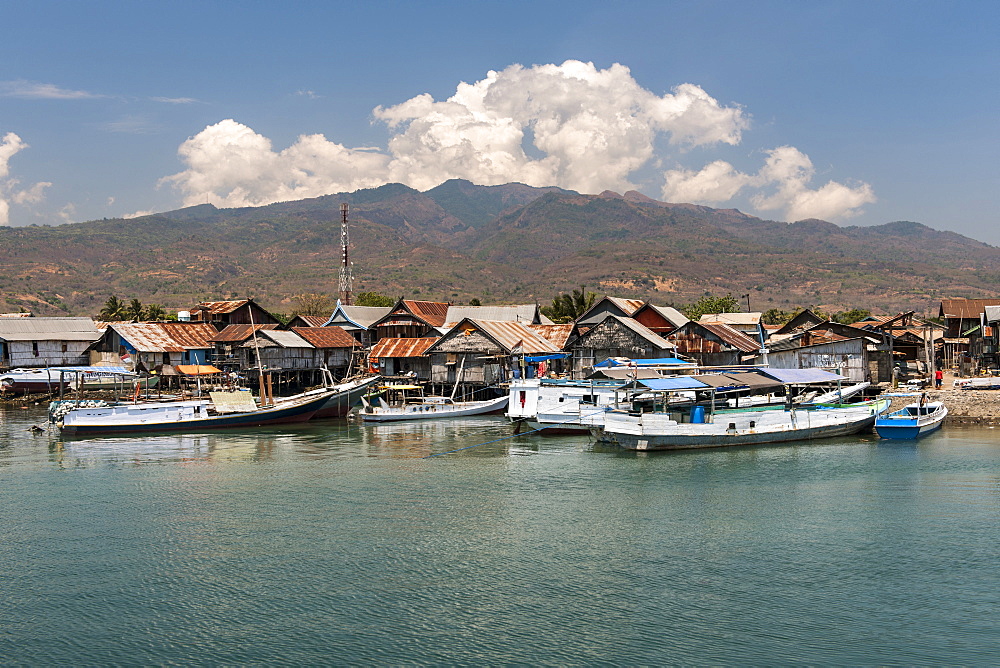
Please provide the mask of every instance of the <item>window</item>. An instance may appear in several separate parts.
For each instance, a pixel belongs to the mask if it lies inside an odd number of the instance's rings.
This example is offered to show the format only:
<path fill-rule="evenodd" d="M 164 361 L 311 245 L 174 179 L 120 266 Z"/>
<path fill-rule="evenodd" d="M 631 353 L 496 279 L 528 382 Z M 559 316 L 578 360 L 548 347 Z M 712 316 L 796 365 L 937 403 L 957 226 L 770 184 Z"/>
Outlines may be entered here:
<path fill-rule="evenodd" d="M 39 356 L 39 350 L 37 341 L 33 341 L 32 344 L 32 351 L 34 356 L 37 357 Z"/>

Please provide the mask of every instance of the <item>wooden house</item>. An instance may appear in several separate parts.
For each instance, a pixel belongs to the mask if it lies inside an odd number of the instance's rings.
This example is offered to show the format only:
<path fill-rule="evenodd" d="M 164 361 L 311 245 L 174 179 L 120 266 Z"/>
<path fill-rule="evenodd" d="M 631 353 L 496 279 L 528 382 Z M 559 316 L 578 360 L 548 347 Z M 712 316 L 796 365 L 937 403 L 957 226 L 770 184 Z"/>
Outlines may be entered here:
<path fill-rule="evenodd" d="M 941 301 L 939 309 L 939 316 L 944 322 L 945 331 L 944 336 L 951 339 L 955 339 L 968 337 L 971 332 L 981 325 L 986 306 L 1000 306 L 1000 299 L 946 299 Z"/>
<path fill-rule="evenodd" d="M 233 324 L 270 324 L 281 325 L 281 322 L 251 299 L 202 302 L 190 310 L 190 322 L 210 323 L 220 331 L 228 325 Z"/>
<path fill-rule="evenodd" d="M 408 376 L 418 380 L 426 381 L 430 379 L 430 360 L 425 354 L 428 348 L 437 341 L 438 337 L 410 338 L 393 338 L 389 337 L 381 340 L 372 347 L 368 354 L 369 362 L 369 371 L 386 376 Z"/>
<path fill-rule="evenodd" d="M 665 337 L 676 346 L 676 353 L 696 361 L 702 366 L 722 366 L 740 364 L 743 356 L 756 353 L 760 347 L 760 343 L 726 324 L 711 322 L 702 322 L 690 321 Z"/>
<path fill-rule="evenodd" d="M 214 344 L 214 349 L 209 359 L 210 363 L 221 369 L 227 370 L 238 370 L 244 368 L 244 356 L 241 351 L 243 344 L 252 340 L 255 333 L 265 329 L 273 330 L 279 327 L 274 324 L 258 324 L 253 326 L 246 324 L 235 324 L 227 326 L 208 340 Z"/>
<path fill-rule="evenodd" d="M 163 365 L 175 366 L 179 364 L 205 365 L 215 346 L 211 340 L 218 332 L 214 326 L 205 322 L 147 322 L 143 323 L 109 323 L 100 339 L 90 347 L 90 364 L 96 364 L 100 362 L 122 365 L 132 369 L 150 371 Z"/>
<path fill-rule="evenodd" d="M 376 330 L 375 341 L 384 338 L 421 338 L 431 336 L 439 336 L 444 329 L 449 303 L 400 299 L 390 312 L 375 322 L 370 328 Z"/>
<path fill-rule="evenodd" d="M 489 386 L 512 378 L 513 370 L 520 365 L 520 356 L 559 353 L 559 349 L 548 340 L 538 334 L 529 326 L 516 322 L 483 321 L 465 318 L 427 349 L 426 354 L 430 357 L 431 371 L 430 382 L 444 386 L 452 386 L 458 383 L 475 386 Z"/>
<path fill-rule="evenodd" d="M 239 346 L 242 368 L 248 372 L 261 366 L 266 371 L 289 371 L 314 370 L 319 367 L 315 347 L 295 332 L 275 329 L 260 329 L 253 339 L 246 341 Z"/>
<path fill-rule="evenodd" d="M 327 316 L 307 315 L 297 314 L 290 319 L 284 328 L 289 330 L 301 327 L 322 327 L 328 321 L 329 317 Z"/>
<path fill-rule="evenodd" d="M 595 364 L 610 358 L 650 359 L 668 357 L 674 355 L 674 344 L 631 317 L 627 317 L 608 314 L 599 322 L 583 332 L 568 345 L 567 349 L 572 355 L 571 369 L 574 377 L 584 377 Z"/>
<path fill-rule="evenodd" d="M 323 327 L 338 326 L 349 333 L 365 347 L 371 347 L 377 339 L 373 325 L 392 311 L 394 307 L 378 307 L 346 305 L 338 304 L 332 315 L 324 322 Z"/>
<path fill-rule="evenodd" d="M 81 317 L 12 317 L 0 319 L 0 368 L 21 368 L 76 365 L 86 365 L 89 361 L 88 349 L 101 335 L 91 318 Z"/>
<path fill-rule="evenodd" d="M 855 381 L 886 382 L 892 379 L 892 339 L 885 333 L 830 321 L 824 321 L 809 328 L 796 331 L 779 340 L 768 342 L 768 356 L 758 355 L 751 362 L 759 364 L 765 363 L 776 368 L 797 368 L 820 367 L 839 373 Z"/>
<path fill-rule="evenodd" d="M 353 336 L 340 327 L 307 327 L 295 328 L 291 330 L 312 345 L 316 351 L 314 361 L 330 370 L 336 378 L 342 378 L 365 369 L 356 358 L 361 346 Z"/>
<path fill-rule="evenodd" d="M 687 323 L 689 319 L 673 307 L 665 306 L 657 306 L 647 302 L 630 316 L 655 333 L 665 335 Z"/>
<path fill-rule="evenodd" d="M 646 303 L 642 300 L 604 296 L 599 300 L 595 302 L 593 306 L 576 320 L 576 324 L 582 331 L 599 323 L 611 315 L 620 317 L 631 318 Z"/>
<path fill-rule="evenodd" d="M 703 314 L 699 320 L 702 323 L 721 323 L 743 333 L 752 338 L 759 339 L 759 331 L 762 319 L 762 312 L 724 312 L 726 313 L 707 314 Z"/>

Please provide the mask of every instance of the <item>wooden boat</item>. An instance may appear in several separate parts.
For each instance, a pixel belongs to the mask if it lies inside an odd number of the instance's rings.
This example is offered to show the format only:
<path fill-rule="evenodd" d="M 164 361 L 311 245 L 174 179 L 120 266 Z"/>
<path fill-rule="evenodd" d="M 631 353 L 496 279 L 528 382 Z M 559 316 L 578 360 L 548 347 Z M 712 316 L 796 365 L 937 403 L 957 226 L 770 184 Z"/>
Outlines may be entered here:
<path fill-rule="evenodd" d="M 359 413 L 364 421 L 377 422 L 408 420 L 422 420 L 486 414 L 500 412 L 508 405 L 508 395 L 481 401 L 456 401 L 449 397 L 423 396 L 412 396 L 405 393 L 422 390 L 421 386 L 411 385 L 385 386 L 388 390 L 400 393 L 400 398 L 395 404 L 391 404 L 381 397 L 377 397 L 377 406 L 362 396 L 362 409 Z"/>
<path fill-rule="evenodd" d="M 599 440 L 633 450 L 660 450 L 705 448 L 776 443 L 834 437 L 855 434 L 872 428 L 877 417 L 887 409 L 891 402 L 881 399 L 853 404 L 816 405 L 808 407 L 768 408 L 724 410 L 707 416 L 703 406 L 692 406 L 685 415 L 682 411 L 639 413 L 612 411 L 606 413 L 603 427 L 596 427 L 591 431 Z"/>
<path fill-rule="evenodd" d="M 0 393 L 12 394 L 51 393 L 67 388 L 70 384 L 70 377 L 63 375 L 59 368 L 19 368 L 0 374 Z"/>
<path fill-rule="evenodd" d="M 920 401 L 910 404 L 899 410 L 878 417 L 875 422 L 875 429 L 880 437 L 888 439 L 915 439 L 940 428 L 948 412 L 947 408 L 941 401 L 927 402 Z"/>
<path fill-rule="evenodd" d="M 367 376 L 349 380 L 338 384 L 331 383 L 324 388 L 312 390 L 292 397 L 275 399 L 279 405 L 285 402 L 314 396 L 318 394 L 332 392 L 324 405 L 318 409 L 311 419 L 343 418 L 355 407 L 361 404 L 362 399 L 379 380 L 381 376 Z"/>
<path fill-rule="evenodd" d="M 185 401 L 118 404 L 95 406 L 90 402 L 80 407 L 63 411 L 57 423 L 63 433 L 71 435 L 101 435 L 142 432 L 152 433 L 243 428 L 302 422 L 309 420 L 329 399 L 334 391 L 328 390 L 312 396 L 284 402 L 274 406 L 258 407 L 250 393 L 246 391 L 208 393 L 211 399 L 198 399 Z"/>

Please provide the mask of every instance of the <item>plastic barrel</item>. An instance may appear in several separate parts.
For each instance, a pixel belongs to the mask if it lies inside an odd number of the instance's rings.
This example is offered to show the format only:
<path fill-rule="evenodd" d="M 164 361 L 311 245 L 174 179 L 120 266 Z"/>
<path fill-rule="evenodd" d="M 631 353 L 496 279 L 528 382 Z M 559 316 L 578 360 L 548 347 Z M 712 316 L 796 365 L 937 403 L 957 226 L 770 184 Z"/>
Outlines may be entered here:
<path fill-rule="evenodd" d="M 692 407 L 691 416 L 691 423 L 696 423 L 698 424 L 705 423 L 705 407 L 700 405 Z"/>

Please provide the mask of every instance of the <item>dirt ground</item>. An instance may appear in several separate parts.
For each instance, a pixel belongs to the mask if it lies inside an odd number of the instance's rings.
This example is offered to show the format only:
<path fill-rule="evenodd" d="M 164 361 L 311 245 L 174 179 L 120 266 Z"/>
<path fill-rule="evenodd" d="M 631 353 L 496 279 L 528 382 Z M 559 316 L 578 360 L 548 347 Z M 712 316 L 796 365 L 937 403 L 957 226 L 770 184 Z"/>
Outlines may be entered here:
<path fill-rule="evenodd" d="M 930 388 L 926 390 L 929 401 L 943 401 L 949 412 L 945 422 L 972 424 L 1000 424 L 1000 390 L 965 390 L 955 387 L 954 382 L 957 377 L 945 371 L 941 391 Z M 911 403 L 913 399 L 895 398 L 893 409 L 899 408 L 906 403 Z M 886 392 L 900 391 L 893 389 L 887 384 L 881 385 Z"/>

